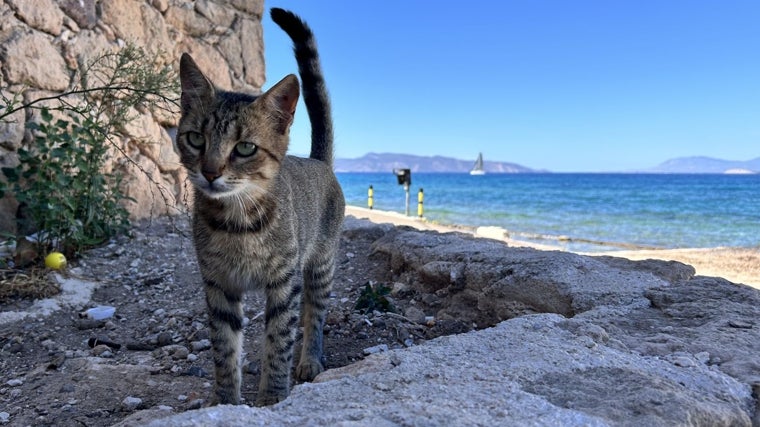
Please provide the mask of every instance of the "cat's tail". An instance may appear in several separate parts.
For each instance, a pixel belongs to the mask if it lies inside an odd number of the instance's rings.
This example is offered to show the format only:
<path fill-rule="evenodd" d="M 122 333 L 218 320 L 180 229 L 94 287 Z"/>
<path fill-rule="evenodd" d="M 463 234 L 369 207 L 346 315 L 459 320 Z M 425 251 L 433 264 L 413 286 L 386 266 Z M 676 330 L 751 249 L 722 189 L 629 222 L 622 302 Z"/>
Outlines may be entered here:
<path fill-rule="evenodd" d="M 326 162 L 332 166 L 333 160 L 333 129 L 329 96 L 322 72 L 315 38 L 309 26 L 294 13 L 280 8 L 271 8 L 271 19 L 282 28 L 290 37 L 293 41 L 295 54 L 302 82 L 304 100 L 310 120 L 312 132 L 312 143 L 310 157 Z"/>

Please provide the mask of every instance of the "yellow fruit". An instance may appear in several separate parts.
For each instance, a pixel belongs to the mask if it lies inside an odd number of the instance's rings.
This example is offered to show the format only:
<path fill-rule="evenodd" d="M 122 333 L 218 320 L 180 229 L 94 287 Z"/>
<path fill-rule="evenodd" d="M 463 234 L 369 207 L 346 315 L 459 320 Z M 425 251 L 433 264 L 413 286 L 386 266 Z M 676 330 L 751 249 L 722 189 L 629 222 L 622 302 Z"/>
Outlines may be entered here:
<path fill-rule="evenodd" d="M 66 265 L 67 261 L 65 257 L 62 253 L 58 252 L 52 252 L 45 257 L 45 266 L 51 269 L 58 270 L 64 268 Z"/>

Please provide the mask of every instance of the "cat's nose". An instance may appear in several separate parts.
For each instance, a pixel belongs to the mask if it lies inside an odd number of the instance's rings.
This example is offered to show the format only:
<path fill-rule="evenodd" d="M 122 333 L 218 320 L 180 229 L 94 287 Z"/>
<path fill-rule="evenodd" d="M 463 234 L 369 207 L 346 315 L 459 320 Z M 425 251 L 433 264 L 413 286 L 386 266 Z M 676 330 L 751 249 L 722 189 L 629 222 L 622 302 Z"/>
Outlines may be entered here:
<path fill-rule="evenodd" d="M 201 173 L 206 179 L 210 184 L 221 176 L 221 174 L 219 171 L 209 171 L 203 170 L 205 171 L 201 171 Z"/>

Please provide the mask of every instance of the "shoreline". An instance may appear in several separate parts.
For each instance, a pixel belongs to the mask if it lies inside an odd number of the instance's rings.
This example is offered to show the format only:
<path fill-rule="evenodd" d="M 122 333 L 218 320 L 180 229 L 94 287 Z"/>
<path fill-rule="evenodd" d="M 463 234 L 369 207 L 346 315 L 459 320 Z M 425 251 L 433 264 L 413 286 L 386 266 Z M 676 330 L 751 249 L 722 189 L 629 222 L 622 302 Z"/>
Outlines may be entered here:
<path fill-rule="evenodd" d="M 614 242 L 584 242 L 593 244 L 600 243 L 602 247 L 607 246 L 622 247 L 620 249 L 597 252 L 579 251 L 572 251 L 559 245 L 545 244 L 511 238 L 508 231 L 498 227 L 471 227 L 439 224 L 396 212 L 376 210 L 371 210 L 367 208 L 347 205 L 344 214 L 378 223 L 388 223 L 398 226 L 409 226 L 421 230 L 430 230 L 440 232 L 462 232 L 476 237 L 500 240 L 512 247 L 527 247 L 540 250 L 555 250 L 576 253 L 589 256 L 610 256 L 626 258 L 632 260 L 654 259 L 679 262 L 694 266 L 697 275 L 722 277 L 732 282 L 744 284 L 760 290 L 760 249 L 731 247 L 701 248 L 659 249 Z"/>

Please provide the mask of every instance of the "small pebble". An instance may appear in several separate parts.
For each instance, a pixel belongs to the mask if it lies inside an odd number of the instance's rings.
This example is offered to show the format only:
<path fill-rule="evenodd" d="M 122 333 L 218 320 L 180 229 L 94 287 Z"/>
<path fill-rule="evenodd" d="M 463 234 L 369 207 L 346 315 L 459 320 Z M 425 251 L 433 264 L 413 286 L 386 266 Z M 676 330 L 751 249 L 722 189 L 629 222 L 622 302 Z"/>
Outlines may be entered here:
<path fill-rule="evenodd" d="M 672 358 L 672 363 L 677 366 L 682 367 L 692 367 L 697 366 L 695 362 L 692 358 L 684 356 L 676 356 Z"/>
<path fill-rule="evenodd" d="M 397 332 L 398 339 L 401 341 L 406 342 L 406 340 L 410 338 L 410 333 L 407 328 L 403 327 L 398 327 L 396 332 Z"/>
<path fill-rule="evenodd" d="M 187 408 L 188 410 L 192 410 L 199 409 L 204 405 L 205 401 L 204 399 L 195 399 L 188 403 Z"/>
<path fill-rule="evenodd" d="M 0 413 L 0 423 L 5 424 L 9 422 L 10 422 L 10 414 L 7 412 L 3 412 L 5 411 L 1 412 Z"/>
<path fill-rule="evenodd" d="M 419 324 L 426 324 L 426 316 L 423 311 L 416 307 L 409 307 L 404 312 L 405 316 L 413 322 Z"/>
<path fill-rule="evenodd" d="M 51 356 L 46 368 L 49 371 L 53 371 L 61 367 L 66 360 L 66 354 L 62 353 L 53 353 Z"/>
<path fill-rule="evenodd" d="M 399 282 L 395 282 L 392 287 L 391 294 L 391 295 L 395 296 L 406 293 L 410 290 L 410 287 L 404 283 Z"/>
<path fill-rule="evenodd" d="M 103 354 L 107 353 L 112 356 L 111 350 L 109 346 L 102 344 L 100 345 L 96 345 L 92 350 L 93 355 L 101 357 L 110 357 Z"/>
<path fill-rule="evenodd" d="M 133 411 L 139 408 L 142 403 L 142 399 L 136 397 L 128 396 L 122 400 L 122 409 L 126 411 Z"/>
<path fill-rule="evenodd" d="M 15 387 L 23 385 L 23 380 L 19 379 L 10 379 L 12 380 L 8 380 L 6 383 L 8 386 Z"/>
<path fill-rule="evenodd" d="M 389 349 L 388 345 L 386 344 L 380 344 L 375 346 L 369 347 L 364 349 L 363 352 L 365 355 L 369 355 L 388 351 Z"/>
<path fill-rule="evenodd" d="M 78 330 L 86 330 L 99 328 L 104 326 L 105 322 L 101 320 L 85 319 L 78 319 L 75 323 Z"/>
<path fill-rule="evenodd" d="M 199 352 L 210 349 L 212 346 L 210 340 L 206 339 L 201 339 L 203 340 L 195 341 L 191 342 L 191 347 L 193 352 Z"/>
<path fill-rule="evenodd" d="M 189 368 L 182 374 L 184 375 L 198 377 L 203 378 L 208 376 L 208 373 L 202 368 L 197 366 L 193 366 Z"/>
<path fill-rule="evenodd" d="M 157 335 L 156 339 L 157 341 L 157 345 L 160 347 L 166 346 L 173 343 L 172 334 L 168 332 L 162 332 Z"/>
<path fill-rule="evenodd" d="M 435 306 L 440 305 L 440 298 L 433 294 L 424 294 L 421 298 L 423 303 L 424 303 L 429 306 Z"/>
<path fill-rule="evenodd" d="M 174 348 L 172 352 L 172 358 L 176 360 L 183 360 L 187 359 L 189 355 L 189 351 L 186 347 L 177 345 L 179 346 L 174 346 Z"/>

